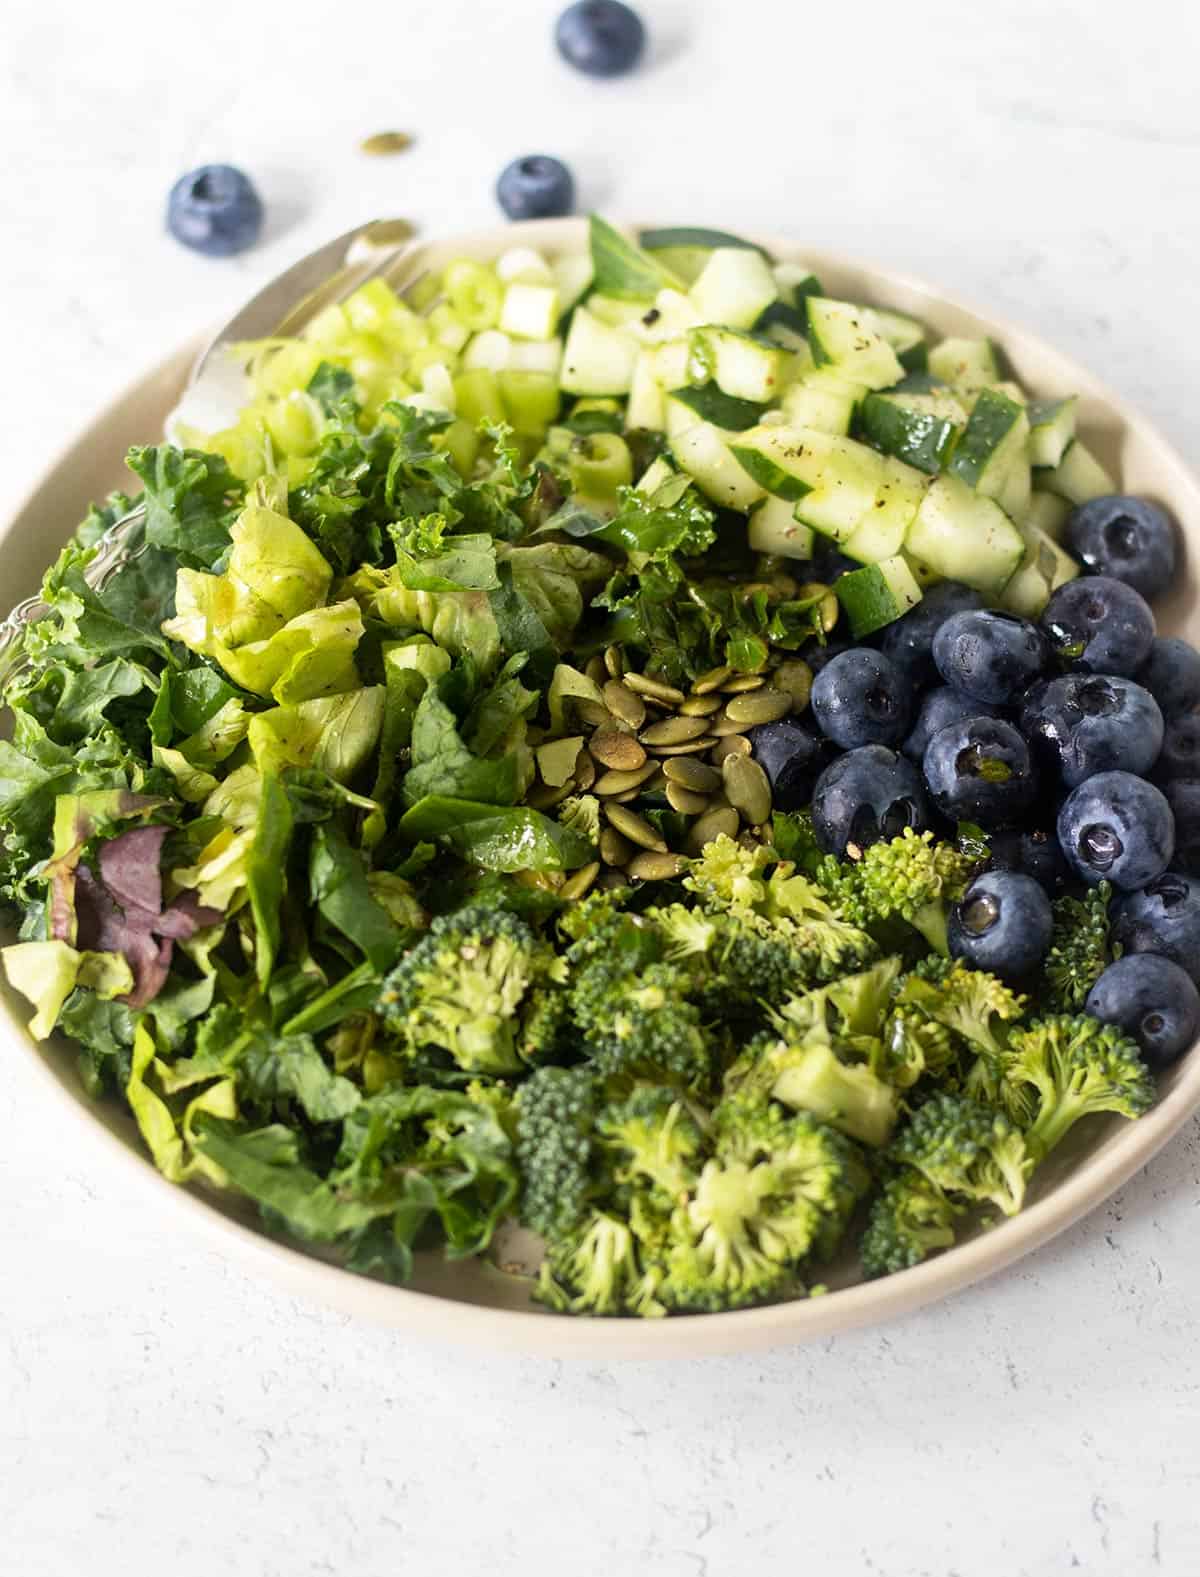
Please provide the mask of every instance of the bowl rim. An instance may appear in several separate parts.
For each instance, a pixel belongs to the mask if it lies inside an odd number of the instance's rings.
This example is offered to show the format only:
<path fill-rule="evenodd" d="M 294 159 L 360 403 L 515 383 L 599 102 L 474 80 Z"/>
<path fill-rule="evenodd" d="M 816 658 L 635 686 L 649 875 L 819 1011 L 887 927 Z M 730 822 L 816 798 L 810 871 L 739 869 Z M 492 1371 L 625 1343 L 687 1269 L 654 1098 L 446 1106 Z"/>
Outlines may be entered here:
<path fill-rule="evenodd" d="M 155 1187 L 152 1195 L 213 1245 L 238 1256 L 297 1294 L 432 1342 L 552 1357 L 609 1358 L 694 1357 L 758 1350 L 836 1334 L 897 1317 L 953 1294 L 1013 1264 L 1083 1218 L 1141 1169 L 1200 1108 L 1200 1056 L 1194 1047 L 1182 1060 L 1172 1085 L 1146 1115 L 1126 1125 L 1021 1213 L 909 1270 L 840 1289 L 834 1293 L 730 1312 L 674 1316 L 661 1320 L 614 1319 L 499 1307 L 359 1276 L 222 1212 L 199 1191 L 166 1182 L 147 1157 L 92 1113 L 86 1093 L 72 1089 L 28 1035 L 14 997 L 6 991 L 0 1001 L 0 1032 L 22 1050 L 42 1087 L 73 1111 L 78 1131 Z M 1038 336 L 915 277 L 844 253 L 809 247 L 794 238 L 754 230 L 747 235 L 779 257 L 795 256 L 833 274 L 850 273 L 870 279 L 873 290 L 916 296 L 979 324 L 1007 349 L 1026 347 L 1126 431 L 1147 442 L 1181 487 L 1200 499 L 1200 482 L 1170 441 L 1104 382 Z M 91 449 L 118 409 L 160 385 L 166 395 L 177 392 L 203 336 L 197 336 L 127 384 L 63 447 L 21 498 L 0 531 L 0 553 L 36 512 L 39 499 L 79 453 Z M 419 246 L 484 255 L 524 243 L 559 250 L 585 239 L 585 218 L 517 222 L 422 241 Z"/>

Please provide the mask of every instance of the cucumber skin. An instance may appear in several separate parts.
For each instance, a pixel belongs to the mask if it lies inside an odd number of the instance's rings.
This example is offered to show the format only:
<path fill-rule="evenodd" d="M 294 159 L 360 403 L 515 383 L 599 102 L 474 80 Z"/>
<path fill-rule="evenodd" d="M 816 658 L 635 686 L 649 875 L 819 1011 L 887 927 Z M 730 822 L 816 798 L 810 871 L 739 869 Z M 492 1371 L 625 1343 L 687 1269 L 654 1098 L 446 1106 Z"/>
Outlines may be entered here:
<path fill-rule="evenodd" d="M 897 556 L 881 564 L 872 564 L 840 576 L 834 584 L 835 595 L 849 622 L 853 638 L 861 639 L 901 617 L 921 600 L 921 593 L 910 570 L 901 558 Z M 892 585 L 892 579 L 899 580 L 899 587 Z"/>
<path fill-rule="evenodd" d="M 809 485 L 790 475 L 765 456 L 755 450 L 735 444 L 730 444 L 731 452 L 743 470 L 771 494 L 793 502 L 801 500 L 812 490 Z"/>
<path fill-rule="evenodd" d="M 856 434 L 881 451 L 930 475 L 936 475 L 947 465 L 962 431 L 954 422 L 930 414 L 902 407 L 886 396 L 869 394 L 858 409 Z"/>
<path fill-rule="evenodd" d="M 686 387 L 672 391 L 672 397 L 692 409 L 700 419 L 728 431 L 744 431 L 758 424 L 766 407 L 725 393 L 713 382 L 697 387 Z"/>
<path fill-rule="evenodd" d="M 1004 395 L 990 389 L 983 389 L 978 399 L 947 466 L 948 471 L 973 488 L 977 488 L 996 452 L 1022 415 L 1021 407 Z"/>

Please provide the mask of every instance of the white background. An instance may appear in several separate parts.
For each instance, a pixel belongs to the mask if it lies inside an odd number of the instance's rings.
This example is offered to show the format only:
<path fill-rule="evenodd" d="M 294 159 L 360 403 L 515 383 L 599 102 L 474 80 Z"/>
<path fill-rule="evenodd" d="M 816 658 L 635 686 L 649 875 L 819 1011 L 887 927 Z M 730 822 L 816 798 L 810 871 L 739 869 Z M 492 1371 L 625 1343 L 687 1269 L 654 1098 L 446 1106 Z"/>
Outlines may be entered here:
<path fill-rule="evenodd" d="M 1123 1577 L 1200 1572 L 1200 1371 L 1194 1329 L 1200 1309 L 1200 1130 L 1193 1126 L 1110 1206 L 1005 1277 L 890 1327 L 771 1356 L 687 1364 L 567 1365 L 430 1350 L 278 1295 L 172 1228 L 130 1179 L 102 1171 L 18 1065 L 0 1076 L 0 1570 L 22 1577 L 168 1573 L 172 1577 L 383 1577 L 395 1573 L 647 1577 L 1036 1577 L 1075 1570 Z M 577 170 L 582 205 L 624 215 L 782 230 L 914 272 L 1046 334 L 1140 404 L 1186 452 L 1200 457 L 1194 370 L 1200 299 L 1198 12 L 1155 3 L 808 4 L 718 0 L 643 5 L 656 40 L 647 66 L 630 80 L 598 85 L 567 72 L 549 44 L 555 5 L 432 0 L 333 6 L 274 0 L 93 4 L 43 0 L 6 9 L 0 25 L 0 145 L 5 149 L 0 260 L 0 507 L 10 507 L 69 433 L 135 373 L 327 236 L 373 214 L 403 214 L 431 231 L 489 222 L 495 173 L 513 155 L 553 151 Z M 258 182 L 271 212 L 263 244 L 237 260 L 212 262 L 181 250 L 161 231 L 165 191 L 182 170 L 209 158 L 241 163 Z M 417 136 L 409 155 L 374 161 L 356 151 L 362 136 L 393 126 Z"/>

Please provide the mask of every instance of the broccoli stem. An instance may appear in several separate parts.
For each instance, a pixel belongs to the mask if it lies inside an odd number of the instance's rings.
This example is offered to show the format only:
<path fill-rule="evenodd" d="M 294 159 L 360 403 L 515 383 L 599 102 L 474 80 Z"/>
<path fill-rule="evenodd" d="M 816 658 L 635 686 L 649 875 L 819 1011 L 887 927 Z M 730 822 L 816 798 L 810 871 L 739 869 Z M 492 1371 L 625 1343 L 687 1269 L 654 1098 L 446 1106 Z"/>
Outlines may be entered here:
<path fill-rule="evenodd" d="M 911 922 L 933 949 L 943 957 L 949 957 L 947 917 L 944 903 L 940 900 L 933 900 L 919 908 L 913 915 Z"/>
<path fill-rule="evenodd" d="M 887 1144 L 898 1114 L 898 1092 L 877 1077 L 866 1064 L 843 1065 L 829 1044 L 817 1040 L 781 1072 L 772 1089 L 773 1097 L 792 1108 L 805 1110 L 851 1137 L 878 1149 Z"/>

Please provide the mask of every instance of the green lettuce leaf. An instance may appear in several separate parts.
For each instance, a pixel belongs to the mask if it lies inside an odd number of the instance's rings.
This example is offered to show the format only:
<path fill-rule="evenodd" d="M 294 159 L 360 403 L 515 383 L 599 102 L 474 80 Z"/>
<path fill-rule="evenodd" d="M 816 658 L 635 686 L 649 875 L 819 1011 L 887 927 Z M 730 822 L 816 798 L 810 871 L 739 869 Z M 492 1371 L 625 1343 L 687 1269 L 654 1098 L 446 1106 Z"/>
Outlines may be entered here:
<path fill-rule="evenodd" d="M 146 542 L 172 553 L 184 564 L 209 568 L 230 546 L 229 528 L 244 489 L 220 455 L 176 448 L 167 444 L 151 447 L 134 447 L 129 451 L 125 462 L 143 483 L 146 514 Z"/>
<path fill-rule="evenodd" d="M 378 742 L 386 708 L 384 687 L 373 686 L 275 708 L 258 714 L 249 720 L 248 737 L 253 758 L 261 774 L 277 774 L 289 767 L 316 768 L 343 784 L 351 781 L 371 757 Z"/>
<path fill-rule="evenodd" d="M 434 840 L 443 842 L 456 853 L 487 870 L 501 872 L 570 870 L 591 862 L 595 850 L 586 838 L 528 807 L 504 808 L 441 795 L 429 795 L 412 806 L 399 823 L 400 834 L 411 842 Z"/>
<path fill-rule="evenodd" d="M 309 896 L 327 922 L 349 940 L 379 973 L 388 970 L 403 950 L 408 932 L 376 897 L 362 858 L 331 823 L 315 828 L 310 851 L 309 872 Z"/>
<path fill-rule="evenodd" d="M 454 676 L 449 675 L 425 690 L 414 717 L 411 741 L 411 766 L 401 785 L 405 804 L 410 805 L 431 794 L 512 806 L 523 796 L 532 778 L 532 758 L 524 743 L 523 711 L 512 715 L 513 697 L 505 703 L 507 730 L 498 737 L 482 736 L 491 753 L 484 755 L 476 754 L 462 738 L 457 717 L 443 697 L 450 693 Z M 517 695 L 530 696 L 518 686 Z"/>

